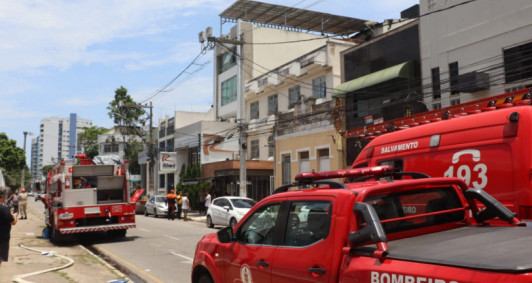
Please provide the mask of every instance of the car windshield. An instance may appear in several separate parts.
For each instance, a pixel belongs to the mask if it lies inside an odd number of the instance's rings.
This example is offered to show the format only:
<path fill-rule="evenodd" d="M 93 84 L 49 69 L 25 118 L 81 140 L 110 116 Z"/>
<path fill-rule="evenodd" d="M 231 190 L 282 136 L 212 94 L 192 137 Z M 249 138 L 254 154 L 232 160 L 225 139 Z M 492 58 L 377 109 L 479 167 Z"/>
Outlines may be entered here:
<path fill-rule="evenodd" d="M 155 198 L 155 202 L 159 202 L 157 203 L 161 202 L 165 202 L 165 197 L 163 196 L 158 196 Z"/>
<path fill-rule="evenodd" d="M 231 201 L 236 208 L 249 208 L 253 207 L 256 203 L 254 200 L 248 199 L 231 199 Z"/>

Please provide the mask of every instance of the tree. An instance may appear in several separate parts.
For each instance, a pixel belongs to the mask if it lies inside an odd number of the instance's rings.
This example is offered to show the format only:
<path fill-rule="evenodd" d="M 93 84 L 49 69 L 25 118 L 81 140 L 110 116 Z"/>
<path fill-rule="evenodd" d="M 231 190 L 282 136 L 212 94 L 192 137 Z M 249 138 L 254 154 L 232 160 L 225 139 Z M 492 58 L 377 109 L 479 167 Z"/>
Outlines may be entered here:
<path fill-rule="evenodd" d="M 83 152 L 88 156 L 86 157 L 92 158 L 98 154 L 98 136 L 105 133 L 109 131 L 107 128 L 93 126 L 89 128 L 87 127 L 83 127 L 83 132 L 78 135 L 78 144 L 80 144 Z"/>
<path fill-rule="evenodd" d="M 16 188 L 20 186 L 20 178 L 22 169 L 26 167 L 25 154 L 23 149 L 16 146 L 16 141 L 8 138 L 8 136 L 4 133 L 0 133 L 0 166 L 5 176 L 7 185 L 13 188 Z"/>
<path fill-rule="evenodd" d="M 127 89 L 122 86 L 120 88 L 116 89 L 114 99 L 109 104 L 107 108 L 109 117 L 113 119 L 117 132 L 121 133 L 124 144 L 124 158 L 129 160 L 129 171 L 133 174 L 140 174 L 140 166 L 138 163 L 138 153 L 143 149 L 141 144 L 136 141 L 134 137 L 139 137 L 146 143 L 150 142 L 149 129 L 147 134 L 143 134 L 141 130 L 146 121 L 146 111 L 135 102 L 127 92 Z"/>

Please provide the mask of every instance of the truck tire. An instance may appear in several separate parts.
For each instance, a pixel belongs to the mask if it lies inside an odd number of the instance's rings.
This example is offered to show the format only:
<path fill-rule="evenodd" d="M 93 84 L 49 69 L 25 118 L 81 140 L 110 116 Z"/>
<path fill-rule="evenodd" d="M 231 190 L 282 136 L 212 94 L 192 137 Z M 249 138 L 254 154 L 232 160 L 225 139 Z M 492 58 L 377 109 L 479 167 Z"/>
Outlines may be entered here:
<path fill-rule="evenodd" d="M 55 226 L 52 221 L 52 225 L 50 231 L 50 241 L 54 244 L 62 244 L 65 240 L 65 236 L 60 233 L 60 232 Z"/>
<path fill-rule="evenodd" d="M 213 283 L 213 281 L 211 277 L 208 273 L 202 273 L 199 278 L 197 282 L 198 283 Z"/>
<path fill-rule="evenodd" d="M 206 224 L 208 228 L 214 228 L 214 224 L 212 223 L 212 219 L 210 215 L 207 215 L 206 220 Z"/>
<path fill-rule="evenodd" d="M 121 238 L 126 236 L 127 230 L 128 229 L 122 229 L 118 230 L 111 230 L 107 231 L 107 233 L 108 237 L 113 238 Z"/>

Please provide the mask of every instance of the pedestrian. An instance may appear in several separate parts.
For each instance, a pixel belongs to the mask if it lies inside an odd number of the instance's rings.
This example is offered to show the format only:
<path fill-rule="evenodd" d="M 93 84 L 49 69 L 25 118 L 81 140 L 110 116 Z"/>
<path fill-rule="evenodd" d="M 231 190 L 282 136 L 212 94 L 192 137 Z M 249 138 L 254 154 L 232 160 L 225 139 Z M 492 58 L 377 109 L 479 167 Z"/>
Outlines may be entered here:
<path fill-rule="evenodd" d="M 177 197 L 177 219 L 181 219 L 182 209 L 182 197 L 183 199 L 182 191 L 180 191 L 178 196 Z"/>
<path fill-rule="evenodd" d="M 17 220 L 17 213 L 11 213 L 9 208 L 4 205 L 5 204 L 8 191 L 7 187 L 0 187 L 0 264 L 8 261 L 9 247 L 10 236 L 11 226 L 16 224 Z"/>
<path fill-rule="evenodd" d="M 174 190 L 171 190 L 169 194 L 166 195 L 165 202 L 168 208 L 167 215 L 168 220 L 174 220 L 175 218 L 175 214 L 177 199 L 177 197 Z"/>
<path fill-rule="evenodd" d="M 182 199 L 182 207 L 184 219 L 184 221 L 187 221 L 187 216 L 190 209 L 189 194 L 187 191 Z"/>
<path fill-rule="evenodd" d="M 201 214 L 202 216 L 205 208 L 205 196 L 206 198 L 205 188 L 202 188 L 200 193 L 198 195 L 199 208 L 198 208 L 200 216 Z"/>
<path fill-rule="evenodd" d="M 205 210 L 208 211 L 209 206 L 210 208 L 211 202 L 211 195 L 208 191 L 207 194 L 205 198 Z"/>
<path fill-rule="evenodd" d="M 27 219 L 27 203 L 28 195 L 25 190 L 25 188 L 21 188 L 21 192 L 19 195 L 19 205 L 20 219 Z"/>
<path fill-rule="evenodd" d="M 10 202 L 13 208 L 13 211 L 14 213 L 18 213 L 19 205 L 19 197 L 18 190 L 14 190 L 16 191 L 9 197 L 8 202 Z"/>

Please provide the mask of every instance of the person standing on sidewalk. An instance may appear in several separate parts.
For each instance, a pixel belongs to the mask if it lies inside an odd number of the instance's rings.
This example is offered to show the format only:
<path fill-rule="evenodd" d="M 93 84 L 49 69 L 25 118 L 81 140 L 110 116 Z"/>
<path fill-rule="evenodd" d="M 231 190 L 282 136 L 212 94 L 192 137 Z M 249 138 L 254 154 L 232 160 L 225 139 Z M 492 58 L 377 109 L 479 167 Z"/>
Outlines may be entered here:
<path fill-rule="evenodd" d="M 11 203 L 13 207 L 13 213 L 18 213 L 19 205 L 19 197 L 18 190 L 14 190 L 16 191 L 9 197 L 8 202 L 12 202 Z"/>
<path fill-rule="evenodd" d="M 182 209 L 182 197 L 183 199 L 182 191 L 180 191 L 178 196 L 177 197 L 177 219 L 181 219 Z"/>
<path fill-rule="evenodd" d="M 177 201 L 177 197 L 174 190 L 171 190 L 169 194 L 166 195 L 165 202 L 168 208 L 167 215 L 168 220 L 174 220 L 175 218 L 175 214 Z"/>
<path fill-rule="evenodd" d="M 10 236 L 11 226 L 16 224 L 17 220 L 17 213 L 11 213 L 9 208 L 4 205 L 7 195 L 8 191 L 6 187 L 0 187 L 0 264 L 8 261 L 9 247 Z"/>
<path fill-rule="evenodd" d="M 21 192 L 19 195 L 19 205 L 20 219 L 27 219 L 27 202 L 28 196 L 26 192 L 25 193 L 25 188 L 21 188 Z"/>
<path fill-rule="evenodd" d="M 187 216 L 190 209 L 189 194 L 188 192 L 183 196 L 182 201 L 182 207 L 184 219 L 184 221 L 187 221 Z"/>
<path fill-rule="evenodd" d="M 210 192 L 207 192 L 207 194 L 205 198 L 205 209 L 207 213 L 209 207 L 211 204 L 212 198 Z"/>

